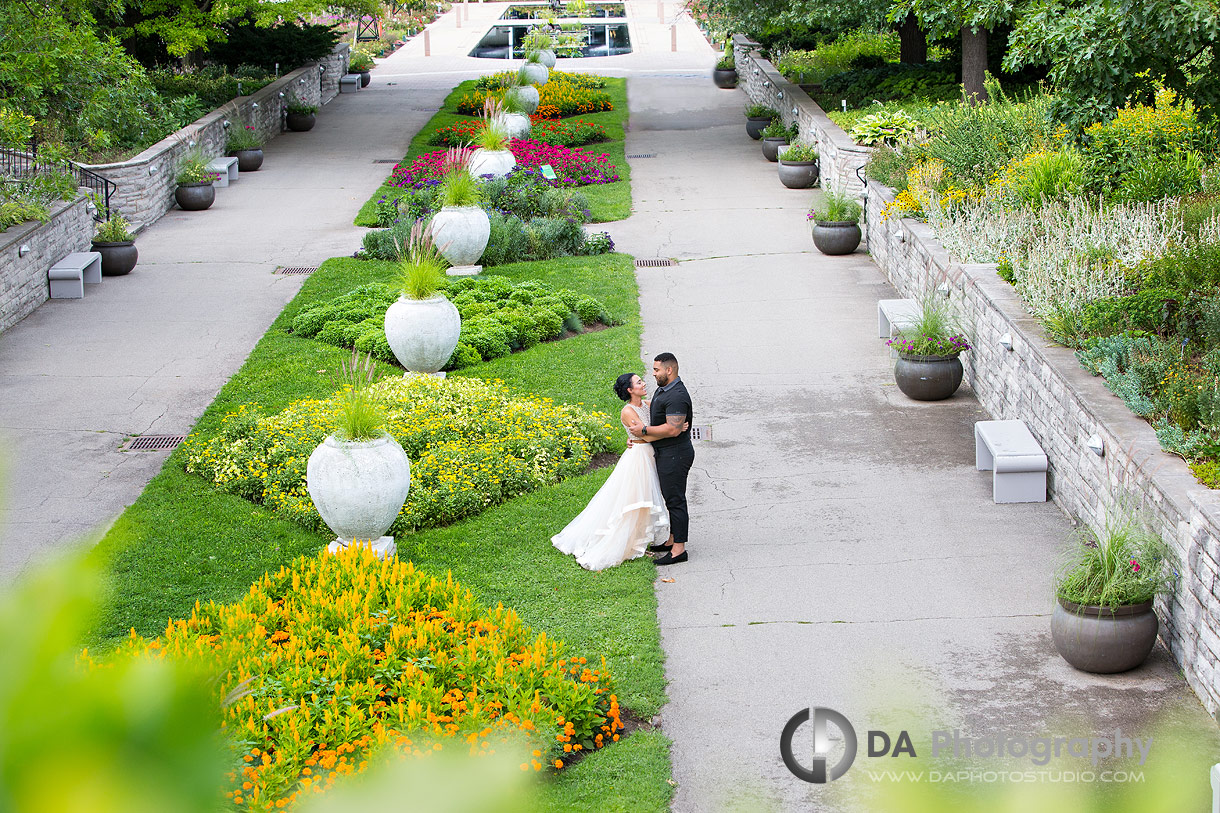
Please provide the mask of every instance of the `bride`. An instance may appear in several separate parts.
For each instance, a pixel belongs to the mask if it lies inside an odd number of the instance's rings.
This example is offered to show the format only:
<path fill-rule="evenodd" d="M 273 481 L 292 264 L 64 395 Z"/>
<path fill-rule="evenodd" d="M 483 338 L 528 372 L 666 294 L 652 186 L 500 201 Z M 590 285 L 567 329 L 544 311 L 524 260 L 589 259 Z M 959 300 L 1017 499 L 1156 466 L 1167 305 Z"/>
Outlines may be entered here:
<path fill-rule="evenodd" d="M 647 388 L 640 375 L 626 373 L 619 376 L 614 385 L 615 392 L 626 403 L 619 414 L 630 443 L 611 474 L 583 511 L 551 540 L 561 552 L 574 555 L 581 566 L 590 570 L 601 570 L 642 555 L 650 544 L 665 542 L 669 535 L 669 517 L 661 491 L 649 437 L 634 434 L 630 427 L 650 424 L 647 404 L 643 400 Z"/>

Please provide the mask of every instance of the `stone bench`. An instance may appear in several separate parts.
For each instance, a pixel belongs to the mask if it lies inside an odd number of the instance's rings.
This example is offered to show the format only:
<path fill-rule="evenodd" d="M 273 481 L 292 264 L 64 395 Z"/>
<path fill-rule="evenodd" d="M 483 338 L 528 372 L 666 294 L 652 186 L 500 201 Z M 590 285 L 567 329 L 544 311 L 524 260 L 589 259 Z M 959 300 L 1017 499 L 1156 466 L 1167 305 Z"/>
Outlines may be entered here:
<path fill-rule="evenodd" d="M 208 171 L 219 175 L 218 179 L 214 182 L 214 186 L 219 187 L 227 187 L 231 181 L 237 180 L 239 176 L 239 170 L 236 157 L 230 157 L 222 156 L 214 159 L 206 166 Z"/>
<path fill-rule="evenodd" d="M 356 92 L 360 91 L 362 78 L 360 74 L 356 73 L 350 73 L 340 77 L 339 88 L 340 93 Z"/>
<path fill-rule="evenodd" d="M 900 332 L 903 327 L 909 327 L 916 323 L 921 313 L 921 307 L 915 299 L 890 299 L 878 301 L 878 320 L 879 338 L 892 338 L 895 332 Z"/>
<path fill-rule="evenodd" d="M 975 422 L 976 470 L 993 470 L 993 502 L 998 503 L 1046 502 L 1046 474 L 1048 467 L 1048 458 L 1024 423 L 1019 420 Z"/>
<path fill-rule="evenodd" d="M 101 282 L 101 254 L 97 252 L 78 252 L 69 254 L 57 262 L 48 272 L 50 299 L 84 298 L 84 283 L 97 284 Z"/>

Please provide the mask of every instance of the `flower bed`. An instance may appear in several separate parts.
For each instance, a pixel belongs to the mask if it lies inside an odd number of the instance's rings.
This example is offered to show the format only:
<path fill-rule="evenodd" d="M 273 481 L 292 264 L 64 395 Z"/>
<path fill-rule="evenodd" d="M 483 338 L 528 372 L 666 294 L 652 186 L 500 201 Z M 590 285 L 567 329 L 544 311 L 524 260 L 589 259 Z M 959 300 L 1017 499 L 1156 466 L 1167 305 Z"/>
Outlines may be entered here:
<path fill-rule="evenodd" d="M 540 342 L 561 338 L 567 329 L 578 333 L 591 324 L 613 324 L 604 306 L 596 299 L 531 281 L 514 285 L 501 277 L 451 281 L 444 292 L 458 309 L 462 319 L 460 342 L 445 369 L 453 370 L 535 346 Z M 342 347 L 354 347 L 391 364 L 396 360 L 385 338 L 384 317 L 386 311 L 399 295 L 399 290 L 383 283 L 373 283 L 358 288 L 329 302 L 306 309 L 296 316 L 291 329 L 294 334 Z"/>
<path fill-rule="evenodd" d="M 610 111 L 615 109 L 608 94 L 601 90 L 569 82 L 555 81 L 552 73 L 552 80 L 538 89 L 540 96 L 539 106 L 535 113 L 539 118 L 554 119 Z M 495 90 L 477 90 L 461 97 L 457 103 L 456 110 L 457 114 L 474 116 L 483 113 L 485 99 L 499 95 Z"/>
<path fill-rule="evenodd" d="M 424 574 L 399 559 L 378 560 L 368 549 L 354 548 L 342 553 L 301 557 L 276 572 L 263 575 L 238 604 L 197 606 L 188 619 L 172 620 L 161 637 L 149 642 L 133 635 L 124 652 L 170 658 L 216 676 L 214 697 L 223 708 L 224 726 L 240 767 L 229 775 L 228 800 L 239 810 L 276 810 L 329 789 L 340 776 L 362 772 L 379 749 L 419 758 L 450 747 L 475 755 L 493 753 L 497 746 L 523 739 L 534 744 L 533 757 L 522 769 L 562 768 L 566 757 L 584 750 L 596 750 L 617 740 L 623 724 L 606 663 L 591 669 L 586 658 L 567 654 L 563 644 L 529 629 L 512 610 L 483 608 L 460 584 Z"/>
<path fill-rule="evenodd" d="M 607 449 L 614 432 L 607 416 L 520 394 L 478 380 L 414 377 L 382 381 L 370 388 L 371 398 L 386 411 L 386 430 L 399 441 L 411 460 L 412 489 L 391 531 L 396 535 L 418 528 L 448 524 L 546 484 L 583 472 L 593 454 Z M 305 467 L 312 450 L 337 427 L 341 395 L 325 400 L 302 400 L 271 416 L 259 416 L 256 405 L 245 405 L 225 418 L 222 430 L 211 437 L 191 436 L 186 442 L 187 468 L 226 491 L 267 506 L 285 517 L 320 531 L 324 526 L 305 489 Z"/>
<path fill-rule="evenodd" d="M 570 186 L 611 183 L 620 180 L 616 166 L 609 163 L 607 154 L 595 155 L 580 149 L 547 144 L 531 140 L 513 139 L 510 148 L 519 167 L 536 170 L 543 164 L 549 164 L 556 173 L 558 183 Z M 419 189 L 434 184 L 443 176 L 445 151 L 435 151 L 420 156 L 407 165 L 396 164 L 389 181 L 390 186 Z"/>
<path fill-rule="evenodd" d="M 535 115 L 531 117 L 533 124 L 531 139 L 546 144 L 569 147 L 607 141 L 609 137 L 605 127 L 601 125 L 581 119 L 569 120 L 556 120 L 541 118 Z M 446 147 L 460 146 L 472 143 L 475 137 L 484 127 L 482 120 L 470 120 L 439 128 L 429 139 L 429 144 Z"/>
<path fill-rule="evenodd" d="M 588 74 L 551 70 L 547 86 L 555 84 L 587 89 L 604 89 L 607 83 L 604 77 Z M 475 87 L 480 90 L 489 90 L 494 91 L 506 89 L 516 83 L 518 78 L 518 70 L 500 72 L 481 77 L 475 81 Z"/>

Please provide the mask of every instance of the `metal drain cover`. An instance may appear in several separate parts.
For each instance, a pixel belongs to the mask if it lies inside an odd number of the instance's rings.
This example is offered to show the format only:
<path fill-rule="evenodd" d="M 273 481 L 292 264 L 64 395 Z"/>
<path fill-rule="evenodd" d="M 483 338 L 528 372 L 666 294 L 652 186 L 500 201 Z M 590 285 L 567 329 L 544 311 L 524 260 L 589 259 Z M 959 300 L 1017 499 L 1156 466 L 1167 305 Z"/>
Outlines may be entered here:
<path fill-rule="evenodd" d="M 131 437 L 124 448 L 125 451 L 149 451 L 170 450 L 175 448 L 184 441 L 186 435 L 144 435 Z"/>
<path fill-rule="evenodd" d="M 630 154 L 625 156 L 628 159 L 644 159 L 655 158 L 657 154 Z"/>
<path fill-rule="evenodd" d="M 281 275 L 308 275 L 318 270 L 317 267 L 278 267 L 274 273 Z"/>
<path fill-rule="evenodd" d="M 400 159 L 373 159 L 372 163 L 377 164 L 395 164 L 399 163 Z"/>
<path fill-rule="evenodd" d="M 677 265 L 674 260 L 667 258 L 658 258 L 654 259 L 635 259 L 635 268 L 669 267 Z"/>
<path fill-rule="evenodd" d="M 692 426 L 690 430 L 692 440 L 699 440 L 708 441 L 712 440 L 712 427 L 709 425 L 701 425 L 699 426 Z"/>

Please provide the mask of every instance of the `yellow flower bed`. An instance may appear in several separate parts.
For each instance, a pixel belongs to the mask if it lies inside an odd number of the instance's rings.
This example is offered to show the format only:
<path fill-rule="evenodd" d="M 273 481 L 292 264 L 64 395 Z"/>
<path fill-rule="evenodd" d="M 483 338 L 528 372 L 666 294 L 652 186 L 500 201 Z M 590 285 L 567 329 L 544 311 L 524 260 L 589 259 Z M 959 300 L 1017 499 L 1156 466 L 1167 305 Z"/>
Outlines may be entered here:
<path fill-rule="evenodd" d="M 354 547 L 342 553 L 303 557 L 259 580 L 238 604 L 197 606 L 188 619 L 171 621 L 161 637 L 148 642 L 132 633 L 123 653 L 167 657 L 217 677 L 214 696 L 223 709 L 223 726 L 235 752 L 228 797 L 239 811 L 269 811 L 291 808 L 300 798 L 327 790 L 343 775 L 362 772 L 379 750 L 417 758 L 446 749 L 459 749 L 477 757 L 494 753 L 497 746 L 525 739 L 533 743 L 533 757 L 522 769 L 562 768 L 565 755 L 600 748 L 620 738 L 620 709 L 604 662 L 592 669 L 585 658 L 565 655 L 564 645 L 530 629 L 511 610 L 483 608 L 449 576 L 444 580 L 416 571 L 410 562 L 377 559 L 367 547 Z"/>
<path fill-rule="evenodd" d="M 606 415 L 555 403 L 548 399 L 512 393 L 501 385 L 476 379 L 416 377 L 379 382 L 371 388 L 372 400 L 386 411 L 386 430 L 401 444 L 411 461 L 411 492 L 390 533 L 451 523 L 536 488 L 585 471 L 593 454 L 607 450 L 615 429 Z M 186 441 L 187 471 L 199 474 L 224 490 L 262 504 L 295 521 L 320 530 L 325 528 L 305 489 L 306 463 L 314 448 L 336 429 L 340 400 L 336 396 L 326 400 L 301 400 L 272 416 L 260 416 L 253 405 L 226 416 L 222 432 L 210 437 L 193 436 Z"/>

